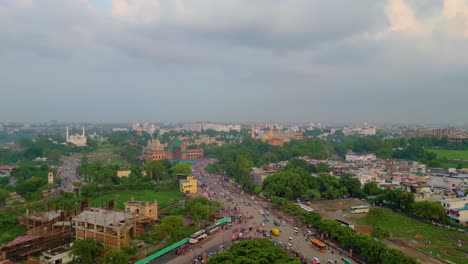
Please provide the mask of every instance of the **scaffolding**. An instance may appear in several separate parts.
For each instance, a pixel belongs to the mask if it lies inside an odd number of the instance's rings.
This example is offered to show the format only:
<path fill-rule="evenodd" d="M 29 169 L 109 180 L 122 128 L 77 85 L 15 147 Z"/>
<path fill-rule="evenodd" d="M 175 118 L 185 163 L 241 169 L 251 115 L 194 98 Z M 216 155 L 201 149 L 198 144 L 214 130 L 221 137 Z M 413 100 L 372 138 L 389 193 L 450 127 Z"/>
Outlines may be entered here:
<path fill-rule="evenodd" d="M 71 222 L 71 218 L 66 211 L 59 210 L 54 211 L 26 213 L 26 215 L 19 218 L 19 223 L 28 229 L 23 235 L 18 237 L 14 240 L 0 247 L 0 253 L 3 258 L 14 260 L 16 261 L 23 260 L 30 255 L 39 253 L 45 250 L 51 249 L 71 242 L 73 236 Z"/>
<path fill-rule="evenodd" d="M 23 260 L 27 258 L 28 255 L 37 254 L 43 251 L 57 247 L 71 242 L 72 238 L 72 233 L 70 227 L 66 231 L 62 231 L 58 230 L 51 233 L 47 235 L 42 236 L 38 236 L 30 235 L 21 236 L 10 242 L 0 247 L 1 256 L 4 258 L 16 261 Z"/>
<path fill-rule="evenodd" d="M 130 213 L 117 212 L 99 208 L 89 208 L 73 218 L 73 227 L 75 231 L 75 239 L 83 239 L 90 238 L 102 242 L 105 249 L 120 249 L 124 246 L 128 246 L 130 244 L 130 240 L 136 236 L 136 218 Z"/>

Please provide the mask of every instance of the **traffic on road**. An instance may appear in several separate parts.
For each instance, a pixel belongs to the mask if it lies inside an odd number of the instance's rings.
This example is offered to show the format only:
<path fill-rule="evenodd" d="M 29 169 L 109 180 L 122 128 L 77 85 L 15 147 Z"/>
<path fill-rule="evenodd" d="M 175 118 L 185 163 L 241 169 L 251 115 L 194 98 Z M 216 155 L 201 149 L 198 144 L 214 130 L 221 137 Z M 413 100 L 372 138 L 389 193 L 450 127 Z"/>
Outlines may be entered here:
<path fill-rule="evenodd" d="M 193 175 L 197 178 L 199 187 L 199 194 L 222 204 L 220 212 L 223 216 L 231 217 L 232 222 L 224 226 L 222 230 L 213 235 L 207 237 L 196 244 L 185 246 L 183 255 L 169 254 L 151 262 L 152 263 L 203 263 L 209 256 L 223 251 L 232 243 L 242 240 L 258 238 L 265 238 L 282 247 L 293 254 L 304 263 L 345 263 L 345 255 L 335 248 L 331 248 L 320 242 L 320 238 L 310 229 L 298 222 L 290 219 L 285 215 L 271 207 L 268 201 L 257 196 L 245 193 L 237 186 L 223 176 L 208 173 L 204 168 L 214 160 L 200 160 L 192 164 Z"/>

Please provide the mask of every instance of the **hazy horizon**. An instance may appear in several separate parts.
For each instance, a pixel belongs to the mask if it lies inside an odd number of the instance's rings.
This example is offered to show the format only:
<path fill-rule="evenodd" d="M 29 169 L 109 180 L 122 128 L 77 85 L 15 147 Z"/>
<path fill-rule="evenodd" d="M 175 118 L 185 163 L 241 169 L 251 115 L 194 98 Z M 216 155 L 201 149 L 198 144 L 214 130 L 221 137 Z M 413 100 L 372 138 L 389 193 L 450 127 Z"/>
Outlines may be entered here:
<path fill-rule="evenodd" d="M 291 1 L 269 0 L 248 1 L 208 0 L 18 0 L 0 2 L 0 81 L 0 121 L 46 122 L 53 120 L 124 122 L 148 120 L 154 122 L 192 122 L 198 120 L 233 122 L 272 120 L 276 122 L 328 122 L 333 123 L 468 124 L 466 105 L 468 77 L 468 0 L 369 0 L 357 1 L 335 0 L 303 0 Z"/>

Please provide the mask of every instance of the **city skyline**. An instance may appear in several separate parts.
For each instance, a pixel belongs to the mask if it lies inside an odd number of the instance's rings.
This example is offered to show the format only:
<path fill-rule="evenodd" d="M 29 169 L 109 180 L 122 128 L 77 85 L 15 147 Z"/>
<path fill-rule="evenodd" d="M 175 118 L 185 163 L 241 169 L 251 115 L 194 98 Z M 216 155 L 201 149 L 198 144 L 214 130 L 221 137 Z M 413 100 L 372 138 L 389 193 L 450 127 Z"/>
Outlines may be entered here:
<path fill-rule="evenodd" d="M 125 122 L 136 120 L 160 120 L 168 122 L 187 122 L 191 120 L 207 120 L 232 122 L 269 121 L 312 122 L 316 119 L 331 122 L 376 123 L 467 124 L 465 101 L 468 95 L 466 69 L 468 62 L 468 24 L 468 0 L 425 0 L 307 1 L 204 1 L 66 0 L 22 0 L 0 2 L 0 55 L 1 86 L 0 121 L 46 122 L 52 119 L 59 120 Z"/>

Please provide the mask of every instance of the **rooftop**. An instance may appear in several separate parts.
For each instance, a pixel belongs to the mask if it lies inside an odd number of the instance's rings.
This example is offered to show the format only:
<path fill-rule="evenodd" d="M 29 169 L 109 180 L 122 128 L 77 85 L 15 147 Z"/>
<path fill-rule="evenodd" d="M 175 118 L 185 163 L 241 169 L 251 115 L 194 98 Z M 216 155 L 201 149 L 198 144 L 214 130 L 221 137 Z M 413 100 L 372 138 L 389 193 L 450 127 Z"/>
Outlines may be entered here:
<path fill-rule="evenodd" d="M 55 211 L 42 212 L 38 214 L 34 214 L 26 215 L 25 218 L 41 221 L 49 222 L 60 217 L 62 211 L 60 210 L 59 209 L 56 213 Z"/>
<path fill-rule="evenodd" d="M 133 214 L 128 213 L 112 211 L 104 209 L 98 208 L 91 208 L 85 211 L 84 211 L 72 219 L 75 221 L 81 221 L 86 222 L 93 223 L 100 226 L 105 226 L 116 227 L 124 225 L 126 220 L 130 220 L 134 218 Z"/>
<path fill-rule="evenodd" d="M 462 211 L 468 210 L 468 204 L 465 204 L 465 206 L 460 208 L 455 208 L 451 210 Z"/>

